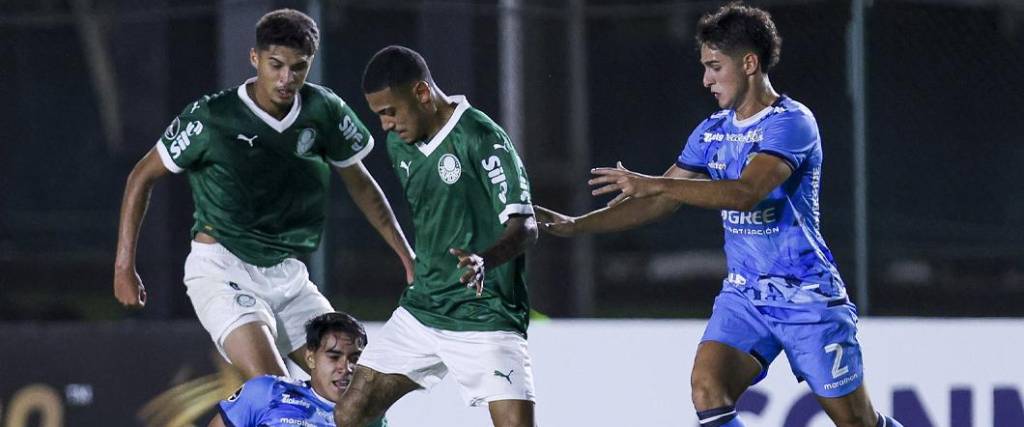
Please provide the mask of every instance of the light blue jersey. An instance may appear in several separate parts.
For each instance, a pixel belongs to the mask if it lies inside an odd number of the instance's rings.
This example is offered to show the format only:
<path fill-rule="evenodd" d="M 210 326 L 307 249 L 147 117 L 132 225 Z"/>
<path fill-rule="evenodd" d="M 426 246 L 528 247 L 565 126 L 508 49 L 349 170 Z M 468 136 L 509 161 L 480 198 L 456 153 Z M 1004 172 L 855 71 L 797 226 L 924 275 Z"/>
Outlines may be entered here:
<path fill-rule="evenodd" d="M 857 310 L 848 300 L 833 258 L 819 231 L 819 198 L 822 158 L 821 143 L 815 119 L 807 107 L 783 95 L 773 105 L 745 120 L 737 121 L 733 110 L 719 111 L 700 124 L 690 136 L 676 163 L 678 167 L 706 174 L 713 180 L 734 180 L 740 177 L 744 168 L 755 155 L 766 154 L 781 158 L 792 170 L 791 176 L 749 211 L 722 211 L 728 272 L 701 341 L 717 341 L 751 354 L 761 362 L 762 373 L 754 382 L 761 381 L 774 358 L 785 350 L 796 378 L 806 381 L 817 396 L 842 397 L 859 387 L 863 380 L 863 367 L 859 343 L 856 338 Z"/>
<path fill-rule="evenodd" d="M 249 380 L 233 396 L 217 405 L 225 425 L 232 427 L 292 427 L 296 426 L 315 427 L 335 427 L 333 415 L 334 403 L 318 395 L 308 383 L 277 376 L 261 376 Z M 387 427 L 387 421 L 382 419 L 370 425 L 376 427 Z"/>
<path fill-rule="evenodd" d="M 832 255 L 819 232 L 819 195 L 822 160 L 821 143 L 815 118 L 805 106 L 783 95 L 771 106 L 744 121 L 736 120 L 734 110 L 724 110 L 714 114 L 700 124 L 689 137 L 675 164 L 681 168 L 709 175 L 712 180 L 737 180 L 746 166 L 757 153 L 772 155 L 785 161 L 793 170 L 792 175 L 781 185 L 772 191 L 750 211 L 723 210 L 721 214 L 725 237 L 725 249 L 729 273 L 724 281 L 724 287 L 735 287 L 756 305 L 786 306 L 799 304 L 842 300 L 847 296 Z"/>

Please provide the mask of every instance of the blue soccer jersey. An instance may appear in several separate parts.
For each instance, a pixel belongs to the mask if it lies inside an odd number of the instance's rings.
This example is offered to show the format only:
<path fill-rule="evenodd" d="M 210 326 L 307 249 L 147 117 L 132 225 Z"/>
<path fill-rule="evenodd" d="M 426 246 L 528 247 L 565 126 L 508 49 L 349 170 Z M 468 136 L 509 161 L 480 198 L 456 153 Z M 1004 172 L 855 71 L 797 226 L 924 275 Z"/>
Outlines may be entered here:
<path fill-rule="evenodd" d="M 225 425 L 232 427 L 282 427 L 286 426 L 335 427 L 333 415 L 334 403 L 318 395 L 308 383 L 277 376 L 261 376 L 249 380 L 230 398 L 221 402 L 218 407 Z M 387 423 L 382 419 L 370 426 L 386 427 Z"/>
<path fill-rule="evenodd" d="M 698 126 L 689 137 L 676 162 L 677 167 L 709 175 L 712 180 L 734 180 L 739 178 L 748 162 L 759 153 L 778 157 L 792 168 L 792 175 L 781 185 L 773 190 L 750 211 L 723 210 L 721 214 L 725 238 L 725 249 L 729 273 L 723 282 L 725 287 L 734 286 L 756 305 L 787 305 L 840 300 L 846 297 L 844 285 L 838 273 L 834 260 L 819 231 L 819 194 L 822 160 L 821 142 L 815 118 L 807 107 L 783 95 L 773 105 L 745 120 L 736 120 L 734 110 L 723 110 L 712 115 Z"/>

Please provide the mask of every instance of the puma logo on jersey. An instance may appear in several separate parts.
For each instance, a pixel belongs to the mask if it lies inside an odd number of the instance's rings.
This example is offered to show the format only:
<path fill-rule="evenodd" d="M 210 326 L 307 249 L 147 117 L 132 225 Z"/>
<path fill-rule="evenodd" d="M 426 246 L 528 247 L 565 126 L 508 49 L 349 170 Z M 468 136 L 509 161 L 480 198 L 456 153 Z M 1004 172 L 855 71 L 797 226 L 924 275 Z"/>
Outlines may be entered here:
<path fill-rule="evenodd" d="M 499 199 L 503 204 L 507 202 L 506 196 L 508 189 L 508 184 L 501 164 L 501 160 L 496 156 L 492 156 L 487 159 L 482 161 L 481 163 L 483 167 L 488 173 L 491 183 L 499 186 Z"/>
<path fill-rule="evenodd" d="M 514 370 L 510 370 L 508 374 L 503 373 L 497 370 L 496 369 L 493 373 L 494 376 L 505 378 L 509 383 L 509 384 L 513 384 L 510 378 Z"/>
<path fill-rule="evenodd" d="M 507 152 L 508 152 L 508 148 L 503 144 L 493 144 L 493 149 L 496 150 L 500 150 L 498 149 L 504 150 Z"/>
<path fill-rule="evenodd" d="M 400 168 L 405 170 L 407 174 L 407 178 L 411 175 L 410 168 L 411 162 L 403 161 L 401 161 L 399 167 L 400 165 Z"/>
<path fill-rule="evenodd" d="M 238 134 L 236 138 L 236 139 L 245 141 L 251 146 L 249 147 L 254 147 L 254 140 L 259 137 L 257 136 L 259 135 L 255 135 L 251 137 L 247 137 L 242 134 Z"/>

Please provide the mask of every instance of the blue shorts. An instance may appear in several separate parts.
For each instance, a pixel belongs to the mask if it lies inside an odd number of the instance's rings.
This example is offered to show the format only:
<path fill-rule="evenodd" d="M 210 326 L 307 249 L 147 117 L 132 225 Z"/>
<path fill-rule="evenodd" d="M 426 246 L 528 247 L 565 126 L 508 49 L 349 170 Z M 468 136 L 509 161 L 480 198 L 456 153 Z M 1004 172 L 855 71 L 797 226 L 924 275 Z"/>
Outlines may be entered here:
<path fill-rule="evenodd" d="M 856 307 L 846 300 L 829 303 L 816 303 L 786 306 L 755 306 L 749 299 L 731 287 L 725 287 L 715 300 L 713 312 L 701 341 L 716 341 L 751 354 L 761 363 L 762 371 L 752 384 L 756 384 L 766 376 L 769 365 L 781 351 L 785 351 L 795 376 L 800 381 L 806 381 L 815 394 L 822 397 L 840 397 L 855 391 L 863 381 L 863 367 L 860 346 L 856 337 L 858 316 Z"/>

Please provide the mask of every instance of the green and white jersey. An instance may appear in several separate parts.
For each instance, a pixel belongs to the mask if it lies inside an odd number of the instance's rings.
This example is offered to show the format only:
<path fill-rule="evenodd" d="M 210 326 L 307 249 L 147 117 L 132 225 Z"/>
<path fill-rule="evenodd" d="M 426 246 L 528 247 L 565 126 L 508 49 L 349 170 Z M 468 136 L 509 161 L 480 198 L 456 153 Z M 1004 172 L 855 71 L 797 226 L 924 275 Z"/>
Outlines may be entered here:
<path fill-rule="evenodd" d="M 345 167 L 355 164 L 370 152 L 375 141 L 350 108 L 328 88 L 307 83 L 297 92 L 290 112 L 280 121 L 259 108 L 244 88 L 254 77 L 238 87 L 207 96 L 189 105 L 174 120 L 156 145 L 164 167 L 175 173 L 187 172 L 195 208 L 192 237 L 201 231 L 211 236 L 245 262 L 259 266 L 272 266 L 287 258 L 313 251 L 319 244 L 323 229 L 331 165 Z"/>
<path fill-rule="evenodd" d="M 452 96 L 457 106 L 451 118 L 431 140 L 412 144 L 405 143 L 393 132 L 388 134 L 387 146 L 392 163 L 411 209 L 415 231 L 415 251 L 417 255 L 414 282 L 403 293 L 400 304 L 423 324 L 440 329 L 459 331 L 486 331 L 503 330 L 519 332 L 525 336 L 528 324 L 529 304 L 526 283 L 524 254 L 486 273 L 483 295 L 477 298 L 475 291 L 458 282 L 463 271 L 457 267 L 458 258 L 448 252 L 451 247 L 479 253 L 498 241 L 511 215 L 533 215 L 529 184 L 524 167 L 505 131 L 482 112 L 471 107 L 463 96 Z"/>

